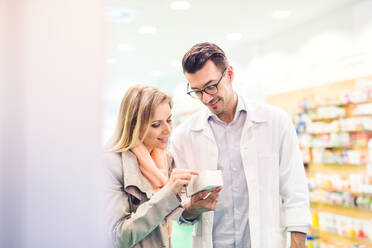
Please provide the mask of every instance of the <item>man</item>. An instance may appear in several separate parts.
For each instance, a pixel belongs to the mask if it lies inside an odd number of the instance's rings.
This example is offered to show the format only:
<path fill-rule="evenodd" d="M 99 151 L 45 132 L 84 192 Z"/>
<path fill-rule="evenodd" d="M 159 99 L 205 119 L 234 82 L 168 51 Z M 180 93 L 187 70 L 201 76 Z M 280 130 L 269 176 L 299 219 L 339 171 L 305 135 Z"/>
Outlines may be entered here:
<path fill-rule="evenodd" d="M 307 184 L 295 131 L 290 119 L 283 111 L 269 105 L 255 106 L 249 105 L 246 100 L 233 90 L 232 83 L 234 76 L 233 66 L 229 65 L 224 52 L 216 44 L 202 43 L 193 46 L 185 55 L 182 62 L 184 73 L 188 82 L 188 94 L 202 102 L 207 108 L 191 117 L 176 129 L 172 137 L 171 150 L 177 166 L 195 170 L 222 170 L 224 187 L 215 190 L 207 196 L 209 192 L 202 192 L 196 195 L 187 203 L 180 219 L 180 223 L 195 224 L 193 236 L 193 248 L 228 248 L 233 247 L 274 248 L 285 247 L 285 231 L 291 232 L 291 248 L 304 248 L 308 226 L 311 224 Z"/>

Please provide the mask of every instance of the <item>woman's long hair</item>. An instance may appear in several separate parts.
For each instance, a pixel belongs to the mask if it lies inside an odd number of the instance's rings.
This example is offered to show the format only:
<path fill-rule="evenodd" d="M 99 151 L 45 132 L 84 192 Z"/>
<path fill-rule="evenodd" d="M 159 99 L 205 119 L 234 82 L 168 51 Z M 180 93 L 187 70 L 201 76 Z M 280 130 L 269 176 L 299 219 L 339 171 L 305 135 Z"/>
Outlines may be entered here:
<path fill-rule="evenodd" d="M 155 109 L 162 103 L 167 101 L 172 108 L 172 98 L 153 86 L 137 85 L 129 88 L 125 94 L 121 103 L 117 124 L 114 133 L 105 146 L 105 151 L 124 152 L 136 146 L 139 141 L 143 142 L 151 125 Z"/>

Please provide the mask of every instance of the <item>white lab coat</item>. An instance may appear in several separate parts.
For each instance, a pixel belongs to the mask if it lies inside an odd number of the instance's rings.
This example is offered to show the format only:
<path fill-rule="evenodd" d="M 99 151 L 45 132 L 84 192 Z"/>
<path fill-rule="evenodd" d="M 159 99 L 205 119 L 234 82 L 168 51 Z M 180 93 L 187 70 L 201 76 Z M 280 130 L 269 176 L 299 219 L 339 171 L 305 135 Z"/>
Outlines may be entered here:
<path fill-rule="evenodd" d="M 311 218 L 307 183 L 296 134 L 292 122 L 285 112 L 275 107 L 267 105 L 256 106 L 245 104 L 247 109 L 247 119 L 244 125 L 240 145 L 245 177 L 248 185 L 249 203 L 249 217 L 251 244 L 251 248 L 274 248 L 285 247 L 286 238 L 285 231 L 286 227 L 311 225 Z M 208 123 L 208 110 L 204 109 L 194 115 L 175 129 L 172 135 L 170 150 L 175 159 L 176 167 L 198 170 L 217 170 L 218 150 L 211 128 Z M 193 235 L 193 248 L 212 248 L 213 211 L 202 214 L 196 223 Z"/>

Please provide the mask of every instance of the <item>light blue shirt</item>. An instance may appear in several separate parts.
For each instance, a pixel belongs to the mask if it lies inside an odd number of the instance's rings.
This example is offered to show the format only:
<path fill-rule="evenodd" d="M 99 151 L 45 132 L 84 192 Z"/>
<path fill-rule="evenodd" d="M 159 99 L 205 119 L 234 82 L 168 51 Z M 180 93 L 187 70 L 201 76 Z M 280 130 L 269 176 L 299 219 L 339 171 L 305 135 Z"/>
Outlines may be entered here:
<path fill-rule="evenodd" d="M 240 150 L 240 143 L 242 130 L 246 119 L 246 111 L 244 103 L 238 98 L 238 102 L 234 118 L 232 122 L 228 124 L 221 121 L 217 116 L 210 112 L 208 120 L 210 126 L 213 132 L 218 149 L 218 169 L 222 171 L 223 177 L 223 188 L 220 193 L 218 201 L 218 206 L 214 214 L 213 233 L 213 248 L 220 248 L 250 247 L 249 216 L 248 218 L 249 203 L 248 188 L 246 180 Z"/>

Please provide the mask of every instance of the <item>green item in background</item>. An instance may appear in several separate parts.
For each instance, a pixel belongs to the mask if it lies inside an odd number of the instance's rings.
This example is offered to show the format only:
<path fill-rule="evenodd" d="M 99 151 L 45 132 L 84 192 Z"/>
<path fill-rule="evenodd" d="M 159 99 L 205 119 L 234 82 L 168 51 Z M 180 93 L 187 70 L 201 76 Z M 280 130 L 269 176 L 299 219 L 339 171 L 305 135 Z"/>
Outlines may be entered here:
<path fill-rule="evenodd" d="M 191 248 L 192 242 L 192 234 L 194 227 L 195 226 L 189 225 L 180 225 L 175 221 L 173 221 L 172 228 L 171 240 L 172 248 Z"/>

